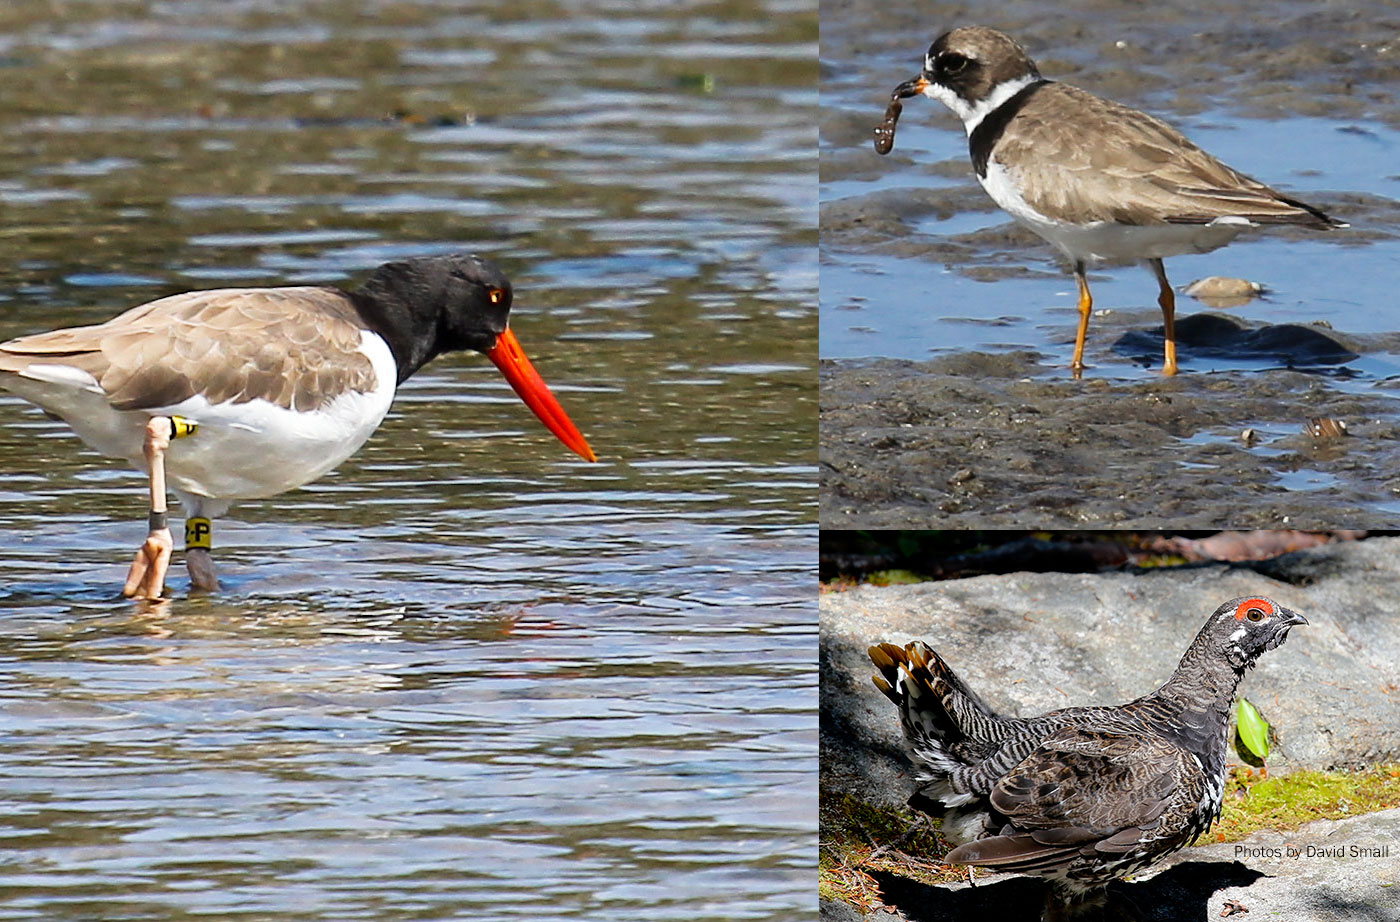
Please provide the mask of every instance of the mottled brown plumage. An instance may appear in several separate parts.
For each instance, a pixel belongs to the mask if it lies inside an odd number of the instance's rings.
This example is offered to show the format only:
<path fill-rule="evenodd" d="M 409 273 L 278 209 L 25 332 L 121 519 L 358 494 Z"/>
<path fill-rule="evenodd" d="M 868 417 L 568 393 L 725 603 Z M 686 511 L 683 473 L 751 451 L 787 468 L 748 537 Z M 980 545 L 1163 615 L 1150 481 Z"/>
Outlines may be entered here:
<path fill-rule="evenodd" d="M 1062 872 L 1066 878 L 1095 880 L 1101 875 L 1103 863 L 1093 859 L 1131 854 L 1140 867 L 1178 848 L 1207 787 L 1205 776 L 1188 752 L 1164 739 L 1131 731 L 1066 727 L 1041 740 L 1036 750 L 996 783 L 989 795 L 990 806 L 1003 815 L 1015 832 L 965 844 L 949 853 L 948 861 L 1028 873 Z"/>
<path fill-rule="evenodd" d="M 1036 211 L 1076 225 L 1099 221 L 1130 225 L 1175 224 L 1207 224 L 1221 218 L 1239 217 L 1257 224 L 1298 224 L 1321 229 L 1335 226 L 1338 222 L 1221 162 L 1185 137 L 1181 132 L 1157 118 L 1067 84 L 1050 82 L 1042 86 L 1010 121 L 996 146 L 995 157 L 1019 178 L 1024 200 Z M 1086 129 L 1094 132 L 1094 144 L 1083 143 Z"/>
<path fill-rule="evenodd" d="M 212 404 L 261 399 L 287 409 L 314 411 L 348 390 L 365 391 L 374 388 L 374 372 L 370 360 L 360 349 L 364 326 L 346 294 L 333 288 L 295 288 L 206 290 L 176 295 L 138 306 L 102 324 L 39 333 L 0 344 L 0 371 L 22 375 L 33 364 L 62 364 L 91 374 L 116 410 L 139 410 L 174 405 L 198 393 Z"/>

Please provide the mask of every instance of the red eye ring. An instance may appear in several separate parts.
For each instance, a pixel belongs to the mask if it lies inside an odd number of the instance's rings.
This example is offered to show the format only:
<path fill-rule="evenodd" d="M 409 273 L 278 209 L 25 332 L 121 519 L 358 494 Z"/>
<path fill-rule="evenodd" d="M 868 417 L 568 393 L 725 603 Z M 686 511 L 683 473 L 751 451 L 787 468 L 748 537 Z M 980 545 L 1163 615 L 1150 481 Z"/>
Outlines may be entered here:
<path fill-rule="evenodd" d="M 489 299 L 492 304 L 499 304 L 505 298 L 505 293 L 504 289 L 494 288 L 489 291 L 488 296 Z"/>
<path fill-rule="evenodd" d="M 1251 598 L 1243 600 L 1233 613 L 1237 621 L 1248 620 L 1255 623 L 1265 620 L 1273 613 L 1274 607 L 1269 600 L 1262 598 Z"/>

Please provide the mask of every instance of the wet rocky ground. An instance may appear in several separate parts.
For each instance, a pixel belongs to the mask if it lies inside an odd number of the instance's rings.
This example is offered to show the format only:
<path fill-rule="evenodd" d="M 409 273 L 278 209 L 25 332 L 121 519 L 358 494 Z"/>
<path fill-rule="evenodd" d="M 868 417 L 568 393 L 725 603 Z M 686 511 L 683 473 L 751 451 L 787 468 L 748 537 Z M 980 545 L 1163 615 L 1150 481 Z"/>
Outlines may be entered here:
<path fill-rule="evenodd" d="M 1400 9 L 1377 0 L 1337 8 L 1315 3 L 1269 3 L 1248 9 L 1181 1 L 1135 7 L 1095 0 L 1055 5 L 1013 1 L 990 8 L 854 1 L 822 4 L 821 242 L 822 254 L 822 523 L 824 527 L 1072 527 L 1076 525 L 1180 527 L 1392 526 L 1400 521 L 1399 467 L 1400 289 L 1400 106 Z M 892 154 L 877 156 L 870 140 L 893 85 L 915 74 L 927 42 L 949 27 L 974 21 L 1002 29 L 1026 43 L 1044 73 L 1165 117 L 1227 160 L 1333 213 L 1352 227 L 1324 235 L 1298 230 L 1249 235 L 1213 254 L 1167 261 L 1167 272 L 1178 289 L 1202 274 L 1240 276 L 1265 286 L 1264 298 L 1226 312 L 1178 295 L 1183 375 L 1161 379 L 1161 321 L 1150 276 L 1138 268 L 1104 267 L 1090 274 L 1096 301 L 1082 382 L 1067 371 L 1074 329 L 1073 284 L 1049 247 L 998 211 L 971 176 L 961 124 L 932 100 L 908 99 Z M 1351 436 L 1318 443 L 1300 435 L 1314 417 L 1343 419 Z"/>
<path fill-rule="evenodd" d="M 821 363 L 821 522 L 827 528 L 1159 527 L 1194 528 L 1393 527 L 1400 522 L 1400 422 L 1392 388 L 1344 389 L 1322 375 L 1291 371 L 1197 375 L 1131 382 L 1037 377 L 1033 353 L 968 354 L 921 362 L 883 358 L 855 363 Z M 1347 429 L 1313 434 L 1314 419 L 1339 419 Z"/>
<path fill-rule="evenodd" d="M 1135 6 L 1110 0 L 1072 0 L 1052 5 L 1039 0 L 1005 0 L 993 6 L 953 3 L 931 6 L 902 0 L 824 0 L 821 4 L 823 82 L 874 77 L 869 96 L 875 114 L 863 137 L 867 144 L 895 83 L 915 75 L 922 53 L 935 36 L 958 25 L 983 24 L 1023 38 L 1043 73 L 1076 82 L 1134 105 L 1168 104 L 1184 114 L 1209 108 L 1226 98 L 1252 118 L 1292 115 L 1375 117 L 1400 129 L 1400 114 L 1388 93 L 1400 82 L 1400 10 L 1385 0 L 1359 0 L 1341 7 L 1324 2 L 1266 2 L 1246 7 L 1183 0 Z"/>

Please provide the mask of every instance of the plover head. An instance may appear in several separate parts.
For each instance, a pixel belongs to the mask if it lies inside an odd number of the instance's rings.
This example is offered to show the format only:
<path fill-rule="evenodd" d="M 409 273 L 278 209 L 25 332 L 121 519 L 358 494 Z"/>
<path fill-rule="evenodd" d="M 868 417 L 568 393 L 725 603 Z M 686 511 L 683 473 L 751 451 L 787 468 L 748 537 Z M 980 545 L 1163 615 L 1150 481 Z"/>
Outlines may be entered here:
<path fill-rule="evenodd" d="M 987 27 L 973 26 L 957 28 L 938 37 L 928 49 L 920 79 L 920 92 L 945 104 L 959 116 L 970 134 L 987 114 L 1028 85 L 1042 80 L 1038 70 L 1024 48 L 1008 36 Z"/>

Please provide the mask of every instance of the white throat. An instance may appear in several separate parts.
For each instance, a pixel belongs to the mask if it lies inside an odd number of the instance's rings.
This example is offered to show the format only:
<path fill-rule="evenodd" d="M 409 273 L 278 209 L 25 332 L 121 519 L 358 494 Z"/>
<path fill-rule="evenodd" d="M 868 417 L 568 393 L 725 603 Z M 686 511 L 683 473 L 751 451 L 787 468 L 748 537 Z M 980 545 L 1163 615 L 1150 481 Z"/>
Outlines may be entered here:
<path fill-rule="evenodd" d="M 946 87 L 932 82 L 922 91 L 924 95 L 942 102 L 963 120 L 967 135 L 971 135 L 985 117 L 1023 89 L 1041 79 L 1033 74 L 998 84 L 988 96 L 974 103 L 970 103 Z"/>

